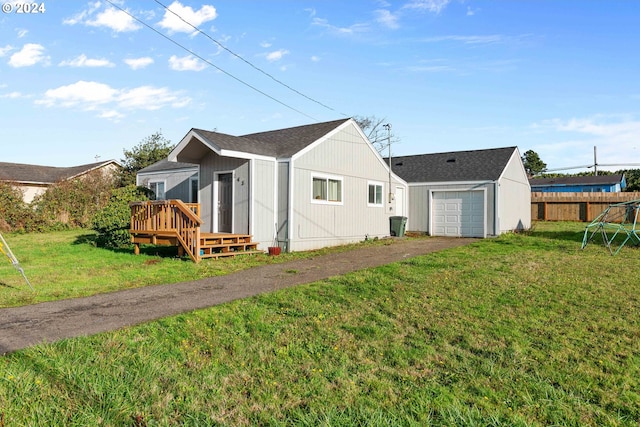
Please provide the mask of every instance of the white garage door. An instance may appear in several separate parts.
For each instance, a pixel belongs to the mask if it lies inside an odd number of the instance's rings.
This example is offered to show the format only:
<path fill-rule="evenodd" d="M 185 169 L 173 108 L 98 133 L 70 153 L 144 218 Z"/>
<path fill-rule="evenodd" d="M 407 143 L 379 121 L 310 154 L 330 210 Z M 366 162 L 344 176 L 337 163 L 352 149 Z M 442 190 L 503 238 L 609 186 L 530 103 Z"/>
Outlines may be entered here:
<path fill-rule="evenodd" d="M 439 236 L 462 237 L 485 237 L 485 222 L 484 191 L 434 191 L 432 194 L 432 222 L 433 230 L 432 235 Z"/>

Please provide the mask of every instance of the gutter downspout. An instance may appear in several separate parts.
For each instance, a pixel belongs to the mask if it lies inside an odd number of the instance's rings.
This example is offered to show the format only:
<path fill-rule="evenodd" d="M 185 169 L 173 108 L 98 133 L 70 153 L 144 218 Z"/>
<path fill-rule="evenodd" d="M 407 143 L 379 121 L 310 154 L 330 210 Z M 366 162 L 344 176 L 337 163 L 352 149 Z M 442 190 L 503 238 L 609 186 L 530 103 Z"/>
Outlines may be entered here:
<path fill-rule="evenodd" d="M 498 236 L 500 233 L 500 225 L 499 212 L 500 202 L 499 204 L 500 194 L 499 195 L 500 186 L 499 181 L 494 181 L 494 193 L 495 191 L 494 200 L 494 236 Z"/>

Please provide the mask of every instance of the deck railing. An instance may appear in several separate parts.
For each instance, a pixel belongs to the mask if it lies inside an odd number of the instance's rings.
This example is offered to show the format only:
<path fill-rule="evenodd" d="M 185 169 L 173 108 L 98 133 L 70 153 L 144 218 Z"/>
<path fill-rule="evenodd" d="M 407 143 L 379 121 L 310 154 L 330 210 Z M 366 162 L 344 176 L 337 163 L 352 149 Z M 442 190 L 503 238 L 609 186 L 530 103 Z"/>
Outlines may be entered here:
<path fill-rule="evenodd" d="M 158 201 L 130 202 L 131 214 L 131 221 L 130 230 L 131 234 L 176 237 L 189 256 L 196 261 L 200 261 L 200 226 L 202 222 L 199 215 L 201 205 L 192 203 L 185 203 L 180 200 L 162 200 Z"/>

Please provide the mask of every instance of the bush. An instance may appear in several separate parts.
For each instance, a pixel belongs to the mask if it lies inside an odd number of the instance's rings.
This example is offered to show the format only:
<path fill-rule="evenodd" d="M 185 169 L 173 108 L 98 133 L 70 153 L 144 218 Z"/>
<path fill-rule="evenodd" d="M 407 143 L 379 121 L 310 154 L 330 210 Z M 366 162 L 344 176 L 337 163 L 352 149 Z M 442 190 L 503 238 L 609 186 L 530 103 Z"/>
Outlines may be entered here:
<path fill-rule="evenodd" d="M 74 227 L 89 227 L 92 223 L 93 216 L 108 203 L 115 181 L 113 176 L 98 170 L 90 173 L 78 179 L 62 181 L 49 187 L 46 192 L 36 198 L 32 203 L 38 216 L 45 221 L 50 229 L 56 229 Z"/>
<path fill-rule="evenodd" d="M 148 200 L 145 189 L 131 185 L 116 189 L 111 192 L 111 196 L 106 206 L 94 215 L 92 227 L 98 234 L 97 242 L 98 246 L 117 248 L 129 245 L 131 241 L 129 230 L 130 226 L 131 210 L 129 206 L 129 202 Z"/>
<path fill-rule="evenodd" d="M 23 200 L 23 195 L 20 189 L 6 182 L 0 182 L 0 231 L 32 231 L 38 228 L 38 221 L 34 212 Z"/>

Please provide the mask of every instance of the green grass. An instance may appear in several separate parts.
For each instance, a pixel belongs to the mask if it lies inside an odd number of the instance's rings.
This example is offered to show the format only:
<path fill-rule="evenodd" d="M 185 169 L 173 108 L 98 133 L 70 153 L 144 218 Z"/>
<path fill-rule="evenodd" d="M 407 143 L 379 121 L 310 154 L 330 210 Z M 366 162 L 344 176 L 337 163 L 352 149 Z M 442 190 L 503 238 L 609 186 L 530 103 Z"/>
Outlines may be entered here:
<path fill-rule="evenodd" d="M 13 268 L 6 257 L 0 255 L 0 308 L 24 305 L 47 301 L 93 295 L 99 293 L 158 284 L 173 283 L 226 274 L 259 265 L 284 262 L 288 260 L 313 256 L 329 251 L 346 250 L 359 245 L 346 245 L 342 247 L 317 251 L 282 255 L 275 257 L 265 255 L 246 256 L 231 258 L 211 259 L 195 264 L 188 257 L 178 258 L 176 247 L 143 246 L 141 256 L 133 256 L 133 248 L 114 250 L 95 247 L 95 233 L 86 229 L 35 234 L 3 234 L 36 292 L 32 292 L 18 271 Z M 360 243 L 365 245 L 385 244 L 382 240 Z"/>
<path fill-rule="evenodd" d="M 100 335 L 38 346 L 0 358 L 0 419 L 4 425 L 127 426 L 183 425 L 366 426 L 412 425 L 519 426 L 637 426 L 640 419 L 640 297 L 638 249 L 625 248 L 614 258 L 599 243 L 580 249 L 584 224 L 540 223 L 531 233 L 509 235 L 388 265 Z M 68 266 L 75 263 L 68 234 L 62 233 L 62 242 L 50 247 Z M 150 266 L 125 254 L 109 254 L 131 260 L 131 270 L 158 268 L 158 264 L 193 265 L 182 261 L 161 259 Z M 160 268 L 153 277 L 170 280 Z M 188 274 L 204 275 L 201 264 Z M 27 265 L 34 267 L 42 262 L 32 257 Z M 81 253 L 94 251 L 87 244 Z"/>

